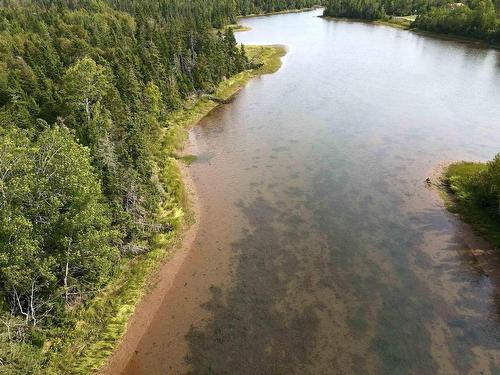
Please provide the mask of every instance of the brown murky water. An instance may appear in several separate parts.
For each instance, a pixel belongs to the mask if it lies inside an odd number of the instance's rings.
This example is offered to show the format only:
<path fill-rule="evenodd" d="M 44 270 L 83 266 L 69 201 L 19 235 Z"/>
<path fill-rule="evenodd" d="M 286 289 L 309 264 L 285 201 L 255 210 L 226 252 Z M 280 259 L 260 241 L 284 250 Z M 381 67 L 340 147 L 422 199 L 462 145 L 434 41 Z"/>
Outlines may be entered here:
<path fill-rule="evenodd" d="M 190 168 L 201 203 L 200 227 L 194 246 L 168 295 L 124 372 L 128 374 L 460 374 L 500 374 L 500 294 L 493 277 L 470 259 L 468 246 L 479 246 L 444 208 L 436 192 L 422 182 L 444 161 L 459 159 L 485 160 L 500 151 L 500 52 L 468 44 L 431 38 L 382 26 L 317 18 L 319 11 L 242 20 L 252 31 L 237 35 L 245 44 L 285 44 L 290 48 L 280 72 L 254 80 L 229 104 L 217 109 L 191 131 L 191 149 L 200 158 Z"/>

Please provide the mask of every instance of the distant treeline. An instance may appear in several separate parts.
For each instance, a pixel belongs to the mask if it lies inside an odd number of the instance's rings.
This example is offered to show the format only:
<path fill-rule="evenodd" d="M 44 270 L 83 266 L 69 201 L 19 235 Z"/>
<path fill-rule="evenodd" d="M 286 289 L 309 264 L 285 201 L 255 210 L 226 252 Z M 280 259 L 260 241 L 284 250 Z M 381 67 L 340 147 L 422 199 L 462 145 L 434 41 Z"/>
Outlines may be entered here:
<path fill-rule="evenodd" d="M 494 43 L 500 43 L 500 22 L 499 17 L 500 1 L 497 0 L 496 7 L 492 0 L 467 0 L 463 2 L 453 2 L 449 0 L 327 0 L 324 15 L 326 16 L 356 18 L 372 20 L 381 19 L 391 16 L 418 15 L 415 21 L 411 23 L 411 27 L 429 31 L 479 38 Z"/>
<path fill-rule="evenodd" d="M 152 243 L 165 241 L 181 221 L 179 180 L 172 154 L 178 142 L 169 131 L 168 118 L 188 98 L 213 91 L 220 81 L 250 67 L 244 48 L 238 47 L 231 29 L 221 32 L 215 30 L 235 21 L 239 14 L 266 12 L 313 5 L 316 1 L 308 0 L 0 0 L 0 373 L 38 373 L 43 366 L 47 332 L 74 325 L 65 313 L 95 296 L 118 271 L 122 260 L 148 251 Z"/>
<path fill-rule="evenodd" d="M 263 13 L 267 13 L 283 11 L 291 9 L 298 9 L 309 8 L 320 4 L 322 0 L 236 0 L 238 11 L 241 15 L 245 15 Z"/>

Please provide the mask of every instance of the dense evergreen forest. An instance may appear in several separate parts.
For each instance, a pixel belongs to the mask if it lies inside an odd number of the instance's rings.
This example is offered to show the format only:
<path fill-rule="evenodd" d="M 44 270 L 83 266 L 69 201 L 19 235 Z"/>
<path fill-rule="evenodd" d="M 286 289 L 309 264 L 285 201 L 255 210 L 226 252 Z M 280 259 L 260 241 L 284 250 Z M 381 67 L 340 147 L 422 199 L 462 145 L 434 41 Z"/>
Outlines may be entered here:
<path fill-rule="evenodd" d="M 500 1 L 495 3 L 490 0 L 468 0 L 464 2 L 454 2 L 450 0 L 327 0 L 324 16 L 355 18 L 371 20 L 384 19 L 390 16 L 419 15 L 410 26 L 423 30 L 478 38 L 494 43 L 500 43 L 500 21 L 499 17 Z"/>
<path fill-rule="evenodd" d="M 310 6 L 317 2 L 311 0 L 22 0 L 0 0 L 0 323 L 0 373 L 27 374 L 43 372 L 52 352 L 59 350 L 56 337 L 77 324 L 67 314 L 97 295 L 118 272 L 120 262 L 148 251 L 153 243 L 166 238 L 180 225 L 182 213 L 178 208 L 182 197 L 172 152 L 178 144 L 169 133 L 168 118 L 186 99 L 212 92 L 221 81 L 251 66 L 243 47 L 237 46 L 232 30 L 215 31 L 234 21 L 239 14 L 260 13 Z"/>

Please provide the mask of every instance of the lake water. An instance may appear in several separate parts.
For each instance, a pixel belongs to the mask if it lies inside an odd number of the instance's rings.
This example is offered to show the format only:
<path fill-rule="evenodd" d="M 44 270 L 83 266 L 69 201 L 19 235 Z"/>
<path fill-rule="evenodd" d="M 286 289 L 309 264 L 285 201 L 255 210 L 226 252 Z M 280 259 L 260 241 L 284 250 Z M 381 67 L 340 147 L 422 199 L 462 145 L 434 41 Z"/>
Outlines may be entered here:
<path fill-rule="evenodd" d="M 470 256 L 469 247 L 478 243 L 443 206 L 436 190 L 423 183 L 445 162 L 458 159 L 487 160 L 500 151 L 500 52 L 471 44 L 435 38 L 379 25 L 318 18 L 321 10 L 240 20 L 253 30 L 236 35 L 245 44 L 284 44 L 289 49 L 279 72 L 255 79 L 229 104 L 217 108 L 190 132 L 191 152 L 199 156 L 190 169 L 200 201 L 199 229 L 195 245 L 176 280 L 176 288 L 166 298 L 124 373 L 133 374 L 412 374 L 500 374 L 500 295 L 497 280 Z"/>

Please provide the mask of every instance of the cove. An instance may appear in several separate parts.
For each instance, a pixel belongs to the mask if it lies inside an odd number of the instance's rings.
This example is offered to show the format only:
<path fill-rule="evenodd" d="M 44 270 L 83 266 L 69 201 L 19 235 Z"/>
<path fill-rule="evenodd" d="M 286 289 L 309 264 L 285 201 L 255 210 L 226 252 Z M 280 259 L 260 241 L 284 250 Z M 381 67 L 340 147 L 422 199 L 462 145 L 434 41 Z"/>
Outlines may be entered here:
<path fill-rule="evenodd" d="M 380 25 L 318 18 L 322 10 L 245 19 L 240 22 L 252 30 L 236 35 L 243 44 L 286 44 L 288 52 L 278 73 L 253 79 L 229 104 L 216 108 L 191 131 L 189 150 L 198 159 L 188 168 L 199 200 L 198 232 L 171 290 L 167 295 L 122 373 L 132 374 L 500 374 L 500 297 L 498 280 L 470 257 L 470 247 L 485 246 L 443 208 L 439 195 L 423 182 L 445 162 L 455 160 L 488 160 L 500 150 L 500 52 L 479 46 L 424 36 Z"/>

